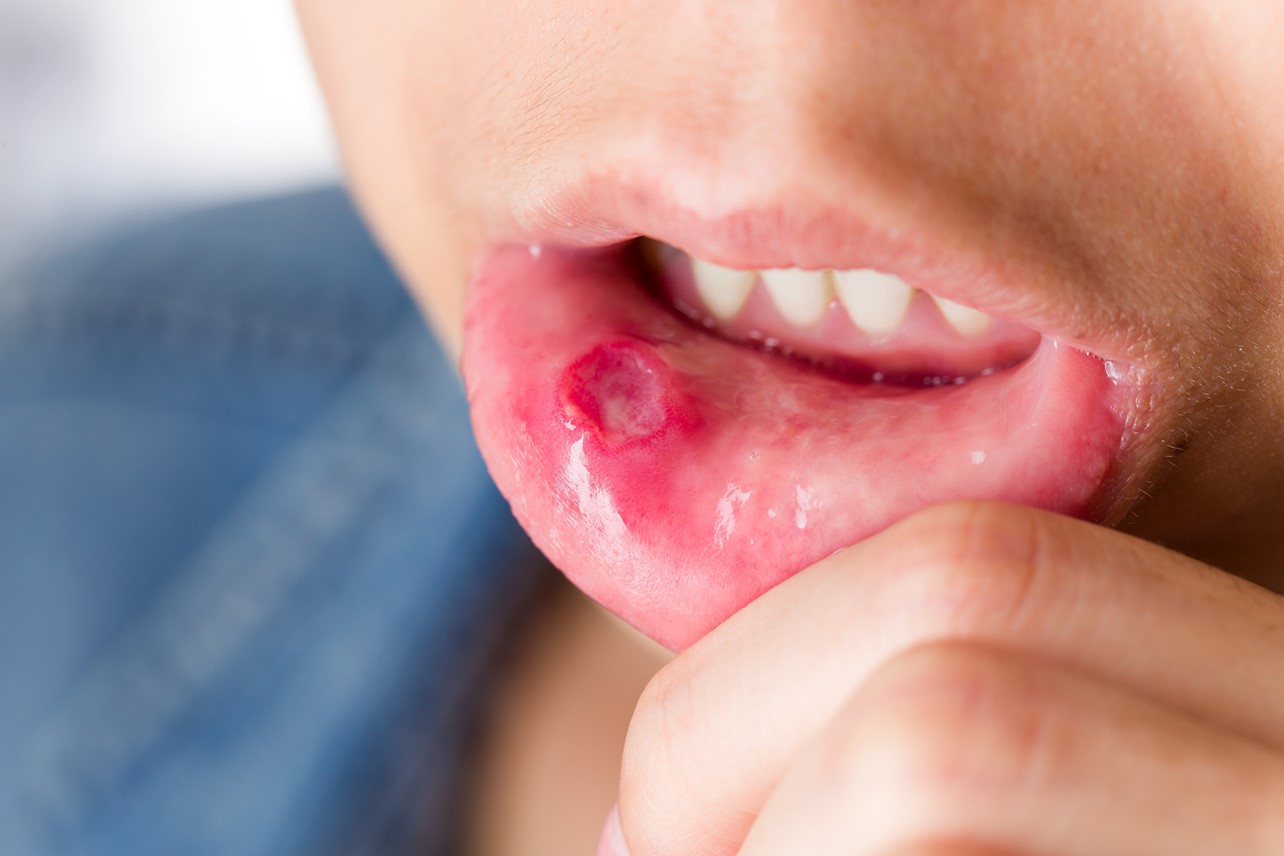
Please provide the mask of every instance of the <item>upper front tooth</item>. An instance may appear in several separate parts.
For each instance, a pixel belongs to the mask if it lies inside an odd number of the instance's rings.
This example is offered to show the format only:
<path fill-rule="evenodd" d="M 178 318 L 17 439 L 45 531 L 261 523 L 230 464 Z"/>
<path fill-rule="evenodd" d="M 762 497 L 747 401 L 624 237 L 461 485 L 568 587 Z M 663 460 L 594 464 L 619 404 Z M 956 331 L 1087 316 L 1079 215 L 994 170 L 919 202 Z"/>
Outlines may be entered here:
<path fill-rule="evenodd" d="M 915 290 L 897 277 L 871 270 L 833 271 L 833 276 L 838 297 L 856 326 L 870 335 L 883 336 L 892 333 L 901 325 Z"/>
<path fill-rule="evenodd" d="M 806 271 L 794 268 L 786 269 L 764 270 L 761 274 L 765 287 L 782 316 L 793 325 L 801 327 L 813 326 L 822 318 L 829 304 L 831 296 L 825 273 L 820 271 Z"/>
<path fill-rule="evenodd" d="M 933 299 L 944 317 L 959 333 L 965 336 L 976 336 L 986 331 L 994 321 L 992 317 L 975 309 L 954 302 L 948 299 L 932 295 Z"/>
<path fill-rule="evenodd" d="M 692 258 L 692 267 L 696 288 L 705 305 L 713 315 L 722 320 L 729 320 L 738 314 L 748 299 L 754 283 L 754 272 L 730 269 Z"/>

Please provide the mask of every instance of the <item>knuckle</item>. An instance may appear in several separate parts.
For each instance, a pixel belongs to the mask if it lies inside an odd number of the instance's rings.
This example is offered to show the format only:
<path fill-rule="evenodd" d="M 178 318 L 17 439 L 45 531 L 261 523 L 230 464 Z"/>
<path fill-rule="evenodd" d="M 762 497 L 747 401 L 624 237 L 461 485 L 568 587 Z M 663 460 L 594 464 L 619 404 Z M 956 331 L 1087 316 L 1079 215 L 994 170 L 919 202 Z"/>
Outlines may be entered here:
<path fill-rule="evenodd" d="M 927 814 L 919 820 L 929 824 L 945 811 L 952 818 L 968 799 L 1030 786 L 1034 778 L 1053 774 L 1076 756 L 1076 733 L 1065 718 L 1056 716 L 1037 690 L 1033 670 L 1009 653 L 971 643 L 949 642 L 925 645 L 903 653 L 880 668 L 856 694 L 848 710 L 846 737 L 835 761 L 845 768 L 838 775 L 857 781 L 857 787 L 875 789 Z"/>
<path fill-rule="evenodd" d="M 1238 783 L 1247 792 L 1232 798 L 1231 804 L 1251 806 L 1248 817 L 1237 819 L 1241 828 L 1248 831 L 1250 842 L 1247 852 L 1278 853 L 1284 852 L 1284 757 L 1276 754 L 1259 777 L 1250 776 L 1238 777 Z"/>
<path fill-rule="evenodd" d="M 932 507 L 909 520 L 897 546 L 898 560 L 885 563 L 894 600 L 892 606 L 922 639 L 950 637 L 979 638 L 1020 635 L 1022 628 L 1050 617 L 1056 600 L 1051 571 L 1056 563 L 1055 539 L 1049 537 L 1049 517 L 1029 509 L 986 502 L 956 502 Z"/>
<path fill-rule="evenodd" d="M 622 757 L 619 796 L 620 813 L 634 833 L 631 843 L 641 846 L 641 853 L 657 856 L 689 852 L 682 843 L 659 838 L 660 832 L 679 838 L 687 820 L 684 808 L 698 785 L 697 774 L 700 758 L 698 740 L 694 746 L 690 737 L 699 720 L 693 699 L 695 691 L 693 674 L 680 657 L 658 672 L 644 689 L 631 720 Z"/>
<path fill-rule="evenodd" d="M 682 716 L 683 698 L 689 691 L 689 683 L 679 670 L 673 670 L 671 665 L 665 667 L 649 681 L 638 701 L 629 726 L 622 761 L 622 798 L 627 795 L 624 791 L 636 790 L 663 793 L 663 789 L 655 790 L 649 786 L 652 779 L 669 773 L 672 768 L 665 762 L 672 749 L 675 735 L 681 733 L 681 726 L 674 723 Z"/>
<path fill-rule="evenodd" d="M 978 842 L 955 840 L 932 840 L 897 846 L 896 849 L 881 851 L 878 856 L 1018 856 L 1013 851 Z"/>

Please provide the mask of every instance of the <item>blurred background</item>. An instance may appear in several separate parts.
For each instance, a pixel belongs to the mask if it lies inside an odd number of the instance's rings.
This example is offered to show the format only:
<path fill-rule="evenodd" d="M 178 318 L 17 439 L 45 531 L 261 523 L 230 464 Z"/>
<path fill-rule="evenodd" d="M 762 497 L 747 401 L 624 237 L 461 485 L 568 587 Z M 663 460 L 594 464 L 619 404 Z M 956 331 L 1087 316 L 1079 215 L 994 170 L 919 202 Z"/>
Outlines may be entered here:
<path fill-rule="evenodd" d="M 111 218 L 185 202 L 230 199 L 322 181 L 337 175 L 336 156 L 289 0 L 0 0 L 0 264 L 57 234 L 59 241 Z"/>
<path fill-rule="evenodd" d="M 461 384 L 339 186 L 336 152 L 288 0 L 0 0 L 0 759 L 0 856 L 323 856 L 327 854 L 454 856 L 472 740 L 510 627 L 547 574 L 491 484 L 471 438 Z"/>

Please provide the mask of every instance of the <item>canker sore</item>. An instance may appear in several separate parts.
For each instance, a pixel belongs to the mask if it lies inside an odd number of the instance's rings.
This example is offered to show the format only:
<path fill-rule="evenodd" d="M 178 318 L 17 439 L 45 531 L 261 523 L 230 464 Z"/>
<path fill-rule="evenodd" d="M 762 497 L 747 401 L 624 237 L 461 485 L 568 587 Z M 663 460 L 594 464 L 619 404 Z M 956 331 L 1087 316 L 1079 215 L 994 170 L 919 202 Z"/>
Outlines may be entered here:
<path fill-rule="evenodd" d="M 676 396 L 666 365 L 656 355 L 653 348 L 639 341 L 624 339 L 600 344 L 569 366 L 562 376 L 562 399 L 572 422 L 592 430 L 605 445 L 616 446 L 641 441 L 664 432 L 677 408 Z"/>

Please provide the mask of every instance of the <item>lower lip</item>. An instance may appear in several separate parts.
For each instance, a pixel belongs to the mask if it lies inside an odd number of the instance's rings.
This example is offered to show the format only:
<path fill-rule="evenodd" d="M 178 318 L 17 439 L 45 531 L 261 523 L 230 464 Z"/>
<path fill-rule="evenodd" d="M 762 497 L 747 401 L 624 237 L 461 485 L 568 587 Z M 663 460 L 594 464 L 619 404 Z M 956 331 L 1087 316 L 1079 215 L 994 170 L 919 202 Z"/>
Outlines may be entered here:
<path fill-rule="evenodd" d="M 1033 357 L 1013 368 L 954 387 L 909 389 L 848 383 L 778 357 L 733 344 L 683 321 L 640 287 L 628 256 L 619 252 L 574 253 L 507 248 L 485 259 L 470 290 L 463 363 L 478 441 L 494 477 L 528 533 L 573 582 L 610 610 L 669 648 L 685 648 L 756 597 L 808 565 L 936 502 L 966 498 L 1014 501 L 1084 518 L 1096 515 L 1122 443 L 1121 395 L 1099 359 L 1046 338 Z"/>

